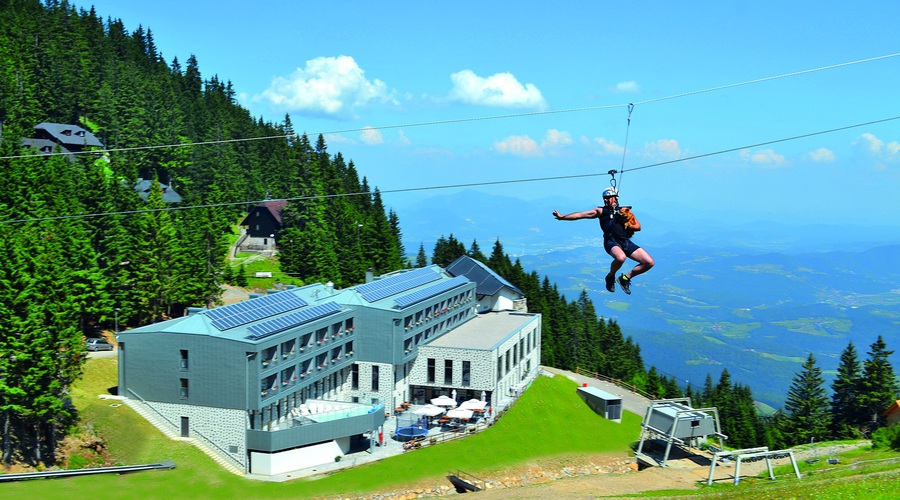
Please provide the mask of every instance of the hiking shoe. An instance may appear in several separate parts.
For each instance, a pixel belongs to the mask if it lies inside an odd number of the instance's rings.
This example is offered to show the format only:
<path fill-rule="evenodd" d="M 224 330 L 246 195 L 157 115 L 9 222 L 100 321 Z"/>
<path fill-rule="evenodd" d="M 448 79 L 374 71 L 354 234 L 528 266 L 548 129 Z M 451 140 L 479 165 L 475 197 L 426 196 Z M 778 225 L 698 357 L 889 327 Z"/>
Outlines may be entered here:
<path fill-rule="evenodd" d="M 615 279 L 614 275 L 608 274 L 605 279 L 606 283 L 606 289 L 610 292 L 615 292 Z"/>
<path fill-rule="evenodd" d="M 630 287 L 630 281 L 632 281 L 623 274 L 621 274 L 618 279 L 618 282 L 621 287 L 625 293 L 630 295 L 631 294 Z"/>

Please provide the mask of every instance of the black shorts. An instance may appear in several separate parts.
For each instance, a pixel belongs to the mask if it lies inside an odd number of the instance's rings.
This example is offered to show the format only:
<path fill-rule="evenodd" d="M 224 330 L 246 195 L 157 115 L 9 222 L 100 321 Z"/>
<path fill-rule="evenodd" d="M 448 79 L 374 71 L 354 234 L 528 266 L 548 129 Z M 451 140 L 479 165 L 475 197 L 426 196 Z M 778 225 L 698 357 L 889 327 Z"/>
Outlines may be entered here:
<path fill-rule="evenodd" d="M 612 248 L 617 246 L 621 248 L 627 257 L 631 257 L 633 253 L 641 248 L 629 239 L 621 240 L 617 240 L 610 238 L 604 240 L 604 249 L 608 254 L 612 255 Z"/>

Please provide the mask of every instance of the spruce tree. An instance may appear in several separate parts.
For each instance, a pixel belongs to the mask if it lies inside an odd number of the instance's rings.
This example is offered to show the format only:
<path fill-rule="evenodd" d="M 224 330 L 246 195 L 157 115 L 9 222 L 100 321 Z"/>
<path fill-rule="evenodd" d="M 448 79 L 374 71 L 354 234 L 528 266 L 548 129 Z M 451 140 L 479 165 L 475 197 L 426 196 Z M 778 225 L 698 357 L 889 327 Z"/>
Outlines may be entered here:
<path fill-rule="evenodd" d="M 424 249 L 424 244 L 420 243 L 420 247 L 416 258 L 415 267 L 420 268 L 426 267 L 428 264 L 427 256 Z"/>
<path fill-rule="evenodd" d="M 871 432 L 884 423 L 881 413 L 888 409 L 898 397 L 898 383 L 892 366 L 888 358 L 895 352 L 887 349 L 883 339 L 880 334 L 876 341 L 870 345 L 869 357 L 863 364 L 863 371 L 860 385 L 859 400 L 861 416 Z"/>
<path fill-rule="evenodd" d="M 784 433 L 796 444 L 808 443 L 812 440 L 821 441 L 830 437 L 830 417 L 828 399 L 824 386 L 824 380 L 821 373 L 821 369 L 817 366 L 815 356 L 810 353 L 800 372 L 795 375 L 789 390 L 785 404 L 786 417 Z"/>
<path fill-rule="evenodd" d="M 861 368 L 856 349 L 851 341 L 841 354 L 836 376 L 831 386 L 832 394 L 830 407 L 832 416 L 831 423 L 832 437 L 836 439 L 847 439 L 857 437 L 857 433 L 861 419 L 861 414 L 859 406 L 859 395 L 861 380 Z"/>

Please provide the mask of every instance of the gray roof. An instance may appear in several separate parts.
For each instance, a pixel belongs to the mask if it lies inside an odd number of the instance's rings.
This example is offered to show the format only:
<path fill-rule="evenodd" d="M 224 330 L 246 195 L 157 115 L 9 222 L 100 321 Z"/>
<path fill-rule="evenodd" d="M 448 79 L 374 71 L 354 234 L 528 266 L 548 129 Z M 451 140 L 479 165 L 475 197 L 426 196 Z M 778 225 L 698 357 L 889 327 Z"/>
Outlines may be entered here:
<path fill-rule="evenodd" d="M 457 259 L 446 268 L 447 272 L 454 276 L 464 276 L 477 284 L 477 294 L 482 295 L 493 295 L 505 288 L 524 296 L 522 292 L 502 277 L 494 272 L 484 264 L 468 256 L 463 255 Z"/>
<path fill-rule="evenodd" d="M 297 300 L 292 307 L 283 309 L 271 308 L 259 297 L 209 310 L 205 309 L 196 310 L 190 315 L 136 328 L 124 333 L 129 334 L 158 333 L 175 333 L 211 336 L 235 341 L 254 343 L 253 331 L 264 323 L 313 310 L 315 307 L 333 303 L 340 307 L 339 313 L 359 306 L 392 311 L 400 310 L 396 303 L 398 298 L 420 293 L 436 284 L 453 282 L 453 279 L 440 272 L 440 266 L 433 265 L 429 268 L 435 275 L 435 280 L 420 285 L 408 284 L 385 292 L 390 294 L 373 301 L 367 300 L 359 290 L 360 285 L 339 290 L 334 289 L 334 285 L 317 283 L 299 287 L 292 287 L 276 293 L 280 297 L 292 297 Z M 216 322 L 215 316 L 224 316 L 246 318 L 231 326 L 225 321 Z M 410 270 L 405 270 L 400 272 L 384 275 L 385 283 L 390 284 L 387 278 L 401 276 Z M 254 310 L 253 314 L 247 314 L 248 309 Z"/>
<path fill-rule="evenodd" d="M 62 144 L 82 146 L 86 146 L 105 147 L 92 133 L 77 125 L 43 122 L 33 127 L 36 129 L 42 129 L 55 138 Z"/>
<path fill-rule="evenodd" d="M 162 191 L 162 198 L 165 203 L 178 203 L 182 201 L 182 197 L 172 188 L 166 184 L 160 183 Z M 153 181 L 139 178 L 134 187 L 134 190 L 138 192 L 139 196 L 146 201 L 148 197 Z"/>
<path fill-rule="evenodd" d="M 71 152 L 61 144 L 55 142 L 47 139 L 39 139 L 27 138 L 22 140 L 22 146 L 33 148 L 37 150 L 42 154 L 48 154 L 56 152 L 66 154 L 70 154 Z"/>
<path fill-rule="evenodd" d="M 425 345 L 431 347 L 437 347 L 482 350 L 493 350 L 535 319 L 536 314 L 503 311 L 480 314 L 468 321 L 430 342 Z"/>

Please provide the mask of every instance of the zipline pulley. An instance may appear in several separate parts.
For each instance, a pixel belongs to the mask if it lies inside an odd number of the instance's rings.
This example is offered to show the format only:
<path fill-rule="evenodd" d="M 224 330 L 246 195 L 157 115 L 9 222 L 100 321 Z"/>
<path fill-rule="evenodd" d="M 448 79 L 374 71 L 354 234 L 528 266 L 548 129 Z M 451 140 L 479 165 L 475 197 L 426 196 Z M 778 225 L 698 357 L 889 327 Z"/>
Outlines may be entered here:
<path fill-rule="evenodd" d="M 616 188 L 617 183 L 616 179 L 616 175 L 618 171 L 614 169 L 608 170 L 608 174 L 612 176 L 610 181 L 611 187 Z"/>

